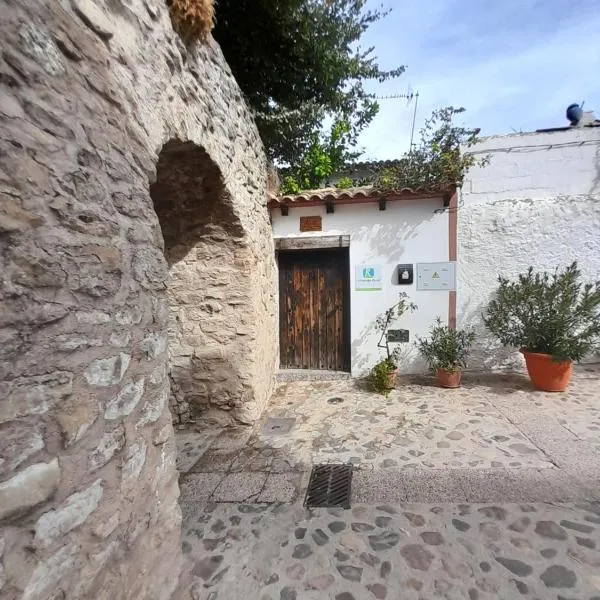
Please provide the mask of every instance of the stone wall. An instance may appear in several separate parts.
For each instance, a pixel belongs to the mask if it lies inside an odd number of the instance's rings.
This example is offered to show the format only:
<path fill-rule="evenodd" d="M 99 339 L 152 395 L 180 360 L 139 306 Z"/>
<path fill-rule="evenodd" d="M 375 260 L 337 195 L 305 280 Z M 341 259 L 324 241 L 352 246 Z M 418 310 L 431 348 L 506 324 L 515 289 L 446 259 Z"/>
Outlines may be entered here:
<path fill-rule="evenodd" d="M 170 328 L 174 366 L 171 379 L 180 384 L 183 403 L 198 403 L 209 415 L 221 407 L 229 420 L 252 421 L 261 410 L 269 394 L 276 357 L 273 250 L 266 207 L 266 167 L 262 147 L 239 90 L 215 42 L 185 47 L 174 32 L 163 0 L 87 0 L 23 2 L 2 0 L 0 83 L 0 543 L 0 597 L 33 600 L 68 599 L 169 599 L 180 567 L 178 488 L 171 414 L 168 409 L 167 335 Z M 196 184 L 193 190 L 175 186 L 178 171 Z M 183 227 L 170 218 L 170 207 L 177 207 Z"/>

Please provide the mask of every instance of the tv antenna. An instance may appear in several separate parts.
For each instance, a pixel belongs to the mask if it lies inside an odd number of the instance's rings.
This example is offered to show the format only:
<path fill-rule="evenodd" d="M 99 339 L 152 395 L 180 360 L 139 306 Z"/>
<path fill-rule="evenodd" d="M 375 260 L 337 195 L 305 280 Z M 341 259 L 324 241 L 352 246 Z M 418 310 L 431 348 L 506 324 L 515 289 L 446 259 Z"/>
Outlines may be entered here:
<path fill-rule="evenodd" d="M 407 107 L 414 99 L 414 107 L 412 123 L 411 130 L 410 147 L 410 151 L 412 151 L 417 111 L 418 105 L 419 93 L 418 91 L 414 92 L 409 86 L 408 92 L 403 94 L 395 94 L 384 96 L 376 96 L 375 99 L 378 100 L 386 100 L 407 99 Z"/>

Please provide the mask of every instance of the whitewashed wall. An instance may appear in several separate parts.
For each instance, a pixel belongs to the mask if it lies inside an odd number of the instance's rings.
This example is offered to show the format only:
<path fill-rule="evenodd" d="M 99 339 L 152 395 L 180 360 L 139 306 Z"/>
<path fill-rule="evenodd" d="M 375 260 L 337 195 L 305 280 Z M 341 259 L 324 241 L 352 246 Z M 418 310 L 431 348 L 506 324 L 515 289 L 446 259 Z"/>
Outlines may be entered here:
<path fill-rule="evenodd" d="M 448 260 L 448 215 L 434 212 L 443 206 L 440 200 L 398 201 L 388 202 L 386 211 L 380 211 L 377 203 L 353 205 L 335 205 L 335 214 L 327 214 L 324 207 L 290 208 L 288 216 L 282 216 L 278 208 L 272 211 L 274 237 L 288 237 L 350 234 L 351 322 L 351 355 L 352 375 L 357 376 L 365 374 L 381 356 L 377 347 L 378 335 L 374 327 L 375 318 L 396 302 L 399 292 L 405 291 L 420 308 L 417 312 L 403 317 L 393 327 L 409 329 L 411 342 L 403 345 L 406 350 L 403 371 L 414 372 L 422 368 L 412 343 L 416 335 L 424 335 L 438 314 L 446 323 L 448 315 L 448 291 L 416 291 L 416 262 L 440 262 Z M 355 265 L 368 264 L 381 265 L 383 277 L 383 289 L 379 291 L 355 291 Z M 299 217 L 321 214 L 323 231 L 316 233 L 300 233 Z M 412 262 L 415 266 L 415 282 L 411 285 L 397 285 L 397 264 Z"/>
<path fill-rule="evenodd" d="M 565 131 L 509 135 L 486 138 L 474 148 L 477 153 L 490 155 L 491 161 L 487 167 L 473 170 L 464 185 L 458 214 L 458 280 L 457 303 L 459 325 L 474 325 L 478 334 L 478 342 L 470 364 L 475 368 L 491 368 L 521 364 L 521 355 L 503 349 L 486 333 L 481 322 L 481 313 L 495 289 L 498 275 L 514 276 L 532 266 L 538 269 L 552 270 L 577 260 L 586 278 L 600 279 L 600 128 L 579 128 Z"/>

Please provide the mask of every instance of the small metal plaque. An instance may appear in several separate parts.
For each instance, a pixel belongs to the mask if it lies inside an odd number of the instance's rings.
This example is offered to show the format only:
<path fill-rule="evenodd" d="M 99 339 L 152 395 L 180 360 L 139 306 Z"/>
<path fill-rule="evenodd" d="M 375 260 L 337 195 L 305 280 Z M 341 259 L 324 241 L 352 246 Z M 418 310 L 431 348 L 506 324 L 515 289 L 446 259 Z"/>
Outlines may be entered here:
<path fill-rule="evenodd" d="M 409 330 L 403 329 L 398 330 L 388 330 L 387 335 L 387 342 L 409 342 Z"/>
<path fill-rule="evenodd" d="M 289 433 L 295 423 L 296 418 L 290 418 L 271 417 L 267 421 L 263 426 L 261 430 L 262 434 L 267 435 L 283 435 Z"/>
<path fill-rule="evenodd" d="M 382 270 L 380 266 L 376 265 L 355 265 L 355 289 L 358 291 L 376 291 L 382 289 Z"/>
<path fill-rule="evenodd" d="M 315 216 L 308 216 L 300 217 L 300 231 L 303 232 L 322 231 L 322 218 L 319 214 Z"/>

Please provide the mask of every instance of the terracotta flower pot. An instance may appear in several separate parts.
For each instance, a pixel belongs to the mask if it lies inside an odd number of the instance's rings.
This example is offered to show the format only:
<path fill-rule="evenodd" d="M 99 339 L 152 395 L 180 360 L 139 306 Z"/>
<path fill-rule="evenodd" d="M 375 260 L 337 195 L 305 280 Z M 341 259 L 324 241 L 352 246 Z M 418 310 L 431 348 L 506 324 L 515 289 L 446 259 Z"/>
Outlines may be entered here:
<path fill-rule="evenodd" d="M 528 373 L 536 389 L 544 391 L 555 392 L 561 392 L 566 390 L 572 375 L 572 361 L 568 360 L 560 362 L 553 361 L 551 355 L 542 353 L 535 353 L 521 350 L 525 358 Z"/>
<path fill-rule="evenodd" d="M 438 382 L 441 387 L 448 388 L 456 388 L 460 387 L 462 373 L 461 370 L 452 371 L 444 370 L 446 369 L 437 368 L 437 376 Z"/>
<path fill-rule="evenodd" d="M 397 369 L 395 370 L 390 372 L 387 376 L 387 388 L 390 390 L 396 389 L 398 371 Z"/>

